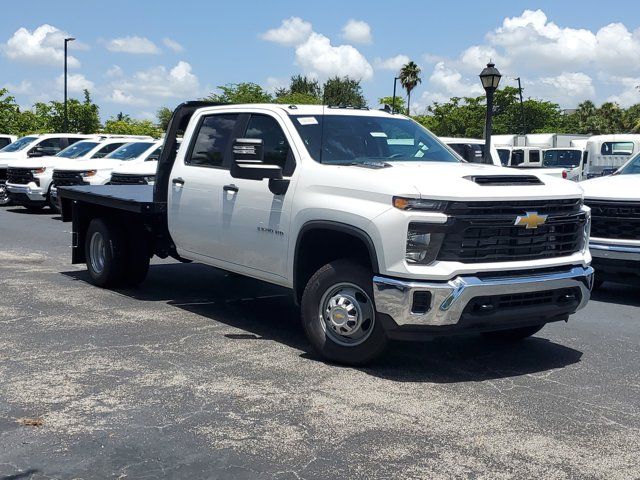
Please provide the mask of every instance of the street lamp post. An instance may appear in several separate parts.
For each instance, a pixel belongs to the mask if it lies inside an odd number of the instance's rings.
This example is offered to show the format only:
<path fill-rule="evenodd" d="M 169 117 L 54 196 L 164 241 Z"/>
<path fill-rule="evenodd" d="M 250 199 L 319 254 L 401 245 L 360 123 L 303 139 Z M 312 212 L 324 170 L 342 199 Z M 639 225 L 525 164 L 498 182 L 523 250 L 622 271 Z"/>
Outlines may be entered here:
<path fill-rule="evenodd" d="M 67 59 L 68 43 L 76 39 L 72 37 L 64 38 L 64 132 L 66 133 L 68 129 L 68 122 L 67 101 Z"/>
<path fill-rule="evenodd" d="M 525 114 L 523 104 L 523 99 L 521 82 L 521 78 L 517 77 L 516 79 L 518 83 L 518 84 L 520 103 L 521 128 L 522 134 L 527 134 L 526 129 Z"/>
<path fill-rule="evenodd" d="M 487 102 L 487 106 L 485 130 L 485 139 L 484 162 L 489 164 L 493 163 L 490 150 L 491 148 L 492 121 L 493 107 L 493 101 L 494 93 L 499 84 L 501 76 L 500 72 L 496 69 L 494 64 L 490 62 L 485 69 L 481 72 L 479 76 L 486 93 Z"/>
<path fill-rule="evenodd" d="M 396 90 L 397 80 L 401 79 L 399 78 L 401 77 L 394 77 L 393 95 L 392 99 L 391 112 L 392 114 L 395 113 L 395 108 Z"/>

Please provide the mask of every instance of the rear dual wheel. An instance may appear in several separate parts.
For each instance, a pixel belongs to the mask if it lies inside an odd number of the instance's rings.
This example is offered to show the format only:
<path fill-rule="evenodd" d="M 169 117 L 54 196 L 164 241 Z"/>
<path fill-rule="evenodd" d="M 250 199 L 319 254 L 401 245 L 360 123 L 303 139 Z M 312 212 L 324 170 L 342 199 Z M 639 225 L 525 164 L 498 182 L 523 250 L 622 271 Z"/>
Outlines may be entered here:
<path fill-rule="evenodd" d="M 96 218 L 91 221 L 88 228 L 85 241 L 85 255 L 87 267 L 92 283 L 98 286 L 103 287 L 134 286 L 142 282 L 146 276 L 149 267 L 150 255 L 149 247 L 143 235 L 136 235 L 137 232 L 126 232 L 122 225 L 112 220 L 101 218 Z"/>

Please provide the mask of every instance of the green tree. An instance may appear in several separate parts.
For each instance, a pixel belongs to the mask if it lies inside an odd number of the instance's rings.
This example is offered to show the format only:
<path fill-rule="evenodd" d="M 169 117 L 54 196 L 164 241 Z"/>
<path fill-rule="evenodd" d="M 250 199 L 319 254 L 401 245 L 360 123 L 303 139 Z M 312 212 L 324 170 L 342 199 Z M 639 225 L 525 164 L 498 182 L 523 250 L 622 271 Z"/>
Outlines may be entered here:
<path fill-rule="evenodd" d="M 99 108 L 91 99 L 89 91 L 85 89 L 83 103 L 76 99 L 68 99 L 67 105 L 68 113 L 68 125 L 65 130 L 64 113 L 64 103 L 59 101 L 39 102 L 34 105 L 35 115 L 41 118 L 41 123 L 47 132 L 54 133 L 59 133 L 67 131 L 69 133 L 95 133 L 99 131 L 101 127 L 99 116 Z"/>
<path fill-rule="evenodd" d="M 291 81 L 289 89 L 289 93 L 294 94 L 302 94 L 314 97 L 320 99 L 322 96 L 322 92 L 319 84 L 317 80 L 309 78 L 305 76 L 297 75 L 291 77 Z"/>
<path fill-rule="evenodd" d="M 105 122 L 103 133 L 111 134 L 130 135 L 148 135 L 158 139 L 165 132 L 159 128 L 152 122 L 148 120 L 138 120 L 132 119 L 127 115 L 118 115 L 111 118 Z"/>
<path fill-rule="evenodd" d="M 173 113 L 169 108 L 165 107 L 161 107 L 156 114 L 158 125 L 161 130 L 166 131 L 170 120 Z"/>
<path fill-rule="evenodd" d="M 359 81 L 345 77 L 341 77 L 336 76 L 327 80 L 323 87 L 323 100 L 326 105 L 339 106 L 349 106 L 357 108 L 363 108 L 367 106 Z"/>
<path fill-rule="evenodd" d="M 7 89 L 2 88 L 0 91 L 0 132 L 14 134 L 16 133 L 16 121 L 19 114 L 19 108 L 15 101 L 14 97 L 10 95 Z"/>
<path fill-rule="evenodd" d="M 276 97 L 275 102 L 281 104 L 293 105 L 304 104 L 321 104 L 321 99 L 315 96 L 303 93 L 287 93 Z"/>
<path fill-rule="evenodd" d="M 410 105 L 411 93 L 414 88 L 421 82 L 420 74 L 421 70 L 415 62 L 410 61 L 401 68 L 399 76 L 400 82 L 402 86 L 407 92 L 407 114 L 410 114 Z"/>
<path fill-rule="evenodd" d="M 399 113 L 405 113 L 405 103 L 403 98 L 398 96 L 395 97 L 395 103 L 393 96 L 383 97 L 379 98 L 379 105 L 385 106 L 386 105 L 392 108 L 394 112 Z"/>
<path fill-rule="evenodd" d="M 243 82 L 245 83 L 229 84 L 217 87 L 221 90 L 221 93 L 213 93 L 204 99 L 215 102 L 240 104 L 243 103 L 272 103 L 273 99 L 271 95 L 263 89 L 260 85 L 249 82 Z"/>

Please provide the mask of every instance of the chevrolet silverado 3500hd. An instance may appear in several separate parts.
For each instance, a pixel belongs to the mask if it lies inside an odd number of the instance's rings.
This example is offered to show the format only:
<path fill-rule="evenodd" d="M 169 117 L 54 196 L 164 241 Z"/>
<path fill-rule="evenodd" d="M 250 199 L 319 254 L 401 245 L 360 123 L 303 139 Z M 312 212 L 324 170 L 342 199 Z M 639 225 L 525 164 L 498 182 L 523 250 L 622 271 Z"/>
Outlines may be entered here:
<path fill-rule="evenodd" d="M 317 106 L 255 105 L 221 105 L 190 101 L 175 109 L 158 163 L 155 185 L 76 186 L 59 188 L 64 221 L 73 221 L 73 263 L 86 262 L 92 283 L 105 287 L 139 283 L 145 278 L 151 255 L 199 262 L 290 288 L 300 305 L 304 330 L 314 349 L 327 360 L 350 364 L 363 364 L 381 354 L 390 338 L 414 339 L 479 331 L 509 341 L 531 336 L 548 322 L 565 320 L 588 302 L 593 279 L 588 244 L 590 215 L 578 184 L 540 175 L 465 163 L 431 133 L 409 118 L 388 112 Z M 184 131 L 183 143 L 177 148 L 177 131 Z"/>

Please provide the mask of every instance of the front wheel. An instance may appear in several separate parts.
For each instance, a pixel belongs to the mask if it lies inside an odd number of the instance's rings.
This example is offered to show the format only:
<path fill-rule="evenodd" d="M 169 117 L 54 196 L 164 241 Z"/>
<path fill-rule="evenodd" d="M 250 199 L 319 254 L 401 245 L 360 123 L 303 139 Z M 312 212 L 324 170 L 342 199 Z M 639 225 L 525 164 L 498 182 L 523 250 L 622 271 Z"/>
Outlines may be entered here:
<path fill-rule="evenodd" d="M 377 321 L 372 289 L 372 274 L 370 270 L 350 260 L 342 259 L 324 265 L 310 279 L 303 294 L 301 306 L 303 326 L 306 334 L 314 349 L 324 358 L 330 361 L 350 365 L 363 365 L 378 357 L 386 348 L 387 338 L 381 324 Z"/>
<path fill-rule="evenodd" d="M 536 325 L 511 329 L 489 332 L 484 332 L 482 335 L 492 340 L 506 342 L 516 342 L 532 336 L 541 330 L 544 326 L 544 324 L 540 325 Z"/>
<path fill-rule="evenodd" d="M 0 206 L 6 206 L 11 204 L 11 200 L 8 195 L 8 191 L 7 191 L 5 182 L 3 181 L 1 182 L 0 183 Z"/>

